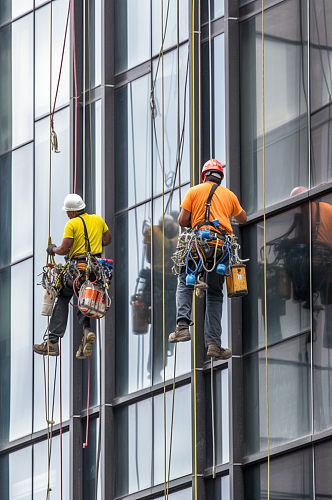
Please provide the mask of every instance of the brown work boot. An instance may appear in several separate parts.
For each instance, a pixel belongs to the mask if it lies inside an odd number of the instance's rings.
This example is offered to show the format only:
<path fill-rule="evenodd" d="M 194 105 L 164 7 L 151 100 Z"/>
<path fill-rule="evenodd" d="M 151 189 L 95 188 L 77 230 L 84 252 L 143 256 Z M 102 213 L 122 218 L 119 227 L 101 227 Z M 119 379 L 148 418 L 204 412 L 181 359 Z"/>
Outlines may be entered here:
<path fill-rule="evenodd" d="M 83 342 L 82 342 L 79 347 L 76 353 L 76 358 L 79 359 L 85 359 L 86 357 L 83 353 Z"/>
<path fill-rule="evenodd" d="M 48 355 L 48 348 L 47 341 L 46 341 L 41 344 L 34 344 L 33 347 L 33 351 L 38 354 L 46 356 Z M 52 356 L 59 356 L 59 346 L 58 342 L 56 343 L 49 342 L 49 355 Z"/>
<path fill-rule="evenodd" d="M 169 335 L 168 340 L 171 343 L 183 342 L 190 341 L 191 339 L 190 331 L 189 326 L 187 323 L 182 323 L 180 322 L 176 327 L 175 332 L 173 332 Z"/>
<path fill-rule="evenodd" d="M 224 360 L 229 358 L 232 356 L 232 352 L 230 349 L 216 346 L 217 345 L 208 345 L 207 356 L 211 356 L 212 357 L 216 360 Z"/>
<path fill-rule="evenodd" d="M 84 328 L 83 337 L 83 355 L 86 357 L 90 357 L 92 353 L 92 344 L 94 344 L 96 340 L 96 335 L 89 329 L 91 328 Z"/>

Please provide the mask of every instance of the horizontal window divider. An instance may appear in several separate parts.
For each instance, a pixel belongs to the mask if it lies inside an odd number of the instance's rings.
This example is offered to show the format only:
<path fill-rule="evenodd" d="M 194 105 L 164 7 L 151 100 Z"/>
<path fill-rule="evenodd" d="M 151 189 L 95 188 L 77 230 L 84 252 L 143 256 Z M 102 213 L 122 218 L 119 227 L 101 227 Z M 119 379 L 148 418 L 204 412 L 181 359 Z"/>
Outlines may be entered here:
<path fill-rule="evenodd" d="M 308 190 L 293 197 L 279 202 L 267 207 L 265 211 L 267 217 L 283 212 L 298 205 L 303 202 L 312 200 L 327 193 L 332 192 L 332 181 L 314 187 Z M 252 223 L 260 222 L 264 218 L 263 209 L 261 209 L 256 212 L 248 216 L 247 223 L 244 225 L 240 225 L 240 227 L 245 227 Z"/>
<path fill-rule="evenodd" d="M 98 101 L 102 99 L 103 95 L 103 87 L 105 86 L 99 85 L 91 89 L 91 104 Z M 86 109 L 90 104 L 89 99 L 89 88 L 85 93 L 86 98 L 85 105 Z M 78 103 L 81 108 L 83 108 L 83 99 L 84 93 L 82 92 L 79 97 L 79 99 Z"/>
<path fill-rule="evenodd" d="M 294 339 L 311 333 L 310 329 L 307 329 L 302 332 L 298 333 L 295 334 L 277 341 L 270 344 L 268 344 L 268 349 L 275 346 L 286 342 L 286 341 Z M 245 358 L 249 357 L 251 355 L 265 350 L 265 345 L 263 345 L 263 346 L 251 351 L 244 353 L 242 357 Z"/>
<path fill-rule="evenodd" d="M 118 407 L 135 403 L 158 395 L 163 393 L 164 387 L 163 381 L 161 383 L 154 385 L 133 393 L 123 396 L 115 398 L 112 405 L 114 407 Z M 176 377 L 175 382 L 175 387 L 177 388 L 191 383 L 191 373 L 189 373 Z M 173 386 L 173 378 L 165 382 L 166 387 L 166 391 L 171 391 Z"/>
<path fill-rule="evenodd" d="M 163 194 L 161 193 L 151 198 L 149 198 L 141 202 L 136 205 L 133 205 L 125 209 L 119 211 L 115 213 L 115 216 L 118 216 L 124 214 L 124 213 L 139 207 L 147 203 L 152 202 L 160 198 L 162 198 Z M 172 192 L 172 188 L 166 191 L 165 191 L 164 195 L 165 197 Z M 191 185 L 189 181 L 181 185 L 181 189 L 184 187 Z M 173 190 L 178 189 L 178 185 Z"/>
<path fill-rule="evenodd" d="M 216 465 L 215 470 L 216 475 L 220 476 L 224 476 L 229 474 L 229 471 L 230 465 L 228 461 L 227 463 L 218 465 Z M 207 479 L 213 476 L 213 468 L 211 467 L 204 469 L 204 478 Z"/>
<path fill-rule="evenodd" d="M 30 144 L 34 142 L 34 141 L 33 137 L 32 139 L 24 143 L 18 145 L 11 149 L 0 154 L 0 158 L 8 155 L 17 150 Z"/>
<path fill-rule="evenodd" d="M 298 450 L 311 444 L 314 444 L 328 440 L 332 437 L 332 428 L 329 429 L 316 434 L 306 436 L 286 443 L 275 447 L 270 448 L 270 458 L 280 456 L 284 454 L 289 454 L 290 452 Z M 267 450 L 253 454 L 243 458 L 242 465 L 249 465 L 265 461 L 267 460 Z"/>
<path fill-rule="evenodd" d="M 228 367 L 228 360 L 219 360 L 213 362 L 213 369 L 217 371 L 227 369 Z M 211 371 L 211 361 L 205 361 L 203 367 L 203 371 L 205 372 L 207 372 Z"/>
<path fill-rule="evenodd" d="M 8 452 L 12 452 L 39 443 L 39 442 L 47 440 L 47 434 L 48 432 L 46 427 L 45 429 L 23 437 L 17 440 L 9 442 L 4 445 L 0 446 L 0 455 Z M 55 424 L 57 425 L 53 425 L 52 437 L 60 435 L 60 424 Z M 69 431 L 70 426 L 70 422 L 69 420 L 62 423 L 62 433 Z"/>
<path fill-rule="evenodd" d="M 164 490 L 165 486 L 163 482 L 162 484 L 136 492 L 132 494 L 118 497 L 114 500 L 142 500 L 140 499 L 148 500 L 156 498 L 157 495 L 161 499 L 163 498 Z M 192 486 L 192 474 L 185 476 L 169 481 L 169 492 L 170 494 L 175 492 Z"/>
<path fill-rule="evenodd" d="M 18 20 L 19 20 L 28 15 L 34 12 L 34 10 L 33 8 L 28 11 L 6 22 L 1 25 L 0 26 L 0 30 L 7 27 L 11 24 Z"/>
<path fill-rule="evenodd" d="M 225 32 L 225 19 L 226 18 L 222 17 L 211 21 L 211 38 L 213 38 Z M 209 39 L 209 23 L 204 23 L 206 24 L 202 25 L 201 32 L 201 43 L 206 43 Z"/>
<path fill-rule="evenodd" d="M 98 417 L 99 415 L 100 406 L 98 405 L 94 406 L 89 408 L 89 415 L 90 417 L 94 417 L 94 416 Z M 83 410 L 82 410 L 80 418 L 83 419 L 87 417 L 87 409 Z"/>
<path fill-rule="evenodd" d="M 33 254 L 30 255 L 19 260 L 13 262 L 7 265 L 0 268 L 0 272 L 5 270 L 16 265 L 28 260 L 32 258 L 33 258 Z"/>
<path fill-rule="evenodd" d="M 241 22 L 250 18 L 262 12 L 262 4 L 261 0 L 257 0 L 249 3 L 239 8 L 239 21 Z M 280 3 L 282 3 L 286 0 L 265 0 L 264 5 L 264 12 L 268 9 Z"/>
<path fill-rule="evenodd" d="M 55 116 L 56 114 L 56 113 L 70 106 L 70 101 L 69 102 L 57 107 L 55 110 Z M 50 116 L 50 113 L 48 112 L 44 114 L 35 118 L 35 123 L 41 120 Z M 72 97 L 70 97 L 70 99 L 71 101 Z"/>

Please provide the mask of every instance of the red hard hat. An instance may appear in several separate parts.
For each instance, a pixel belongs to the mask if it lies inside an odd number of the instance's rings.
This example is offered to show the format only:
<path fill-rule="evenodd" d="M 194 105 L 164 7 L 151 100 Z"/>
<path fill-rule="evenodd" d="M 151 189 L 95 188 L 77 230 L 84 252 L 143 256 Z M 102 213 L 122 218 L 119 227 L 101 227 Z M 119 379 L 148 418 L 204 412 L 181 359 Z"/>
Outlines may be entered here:
<path fill-rule="evenodd" d="M 222 180 L 224 176 L 223 169 L 223 167 L 221 163 L 215 159 L 209 159 L 204 165 L 201 174 L 201 178 L 204 183 L 206 180 L 206 174 L 209 170 L 209 172 L 215 171 L 222 174 Z"/>

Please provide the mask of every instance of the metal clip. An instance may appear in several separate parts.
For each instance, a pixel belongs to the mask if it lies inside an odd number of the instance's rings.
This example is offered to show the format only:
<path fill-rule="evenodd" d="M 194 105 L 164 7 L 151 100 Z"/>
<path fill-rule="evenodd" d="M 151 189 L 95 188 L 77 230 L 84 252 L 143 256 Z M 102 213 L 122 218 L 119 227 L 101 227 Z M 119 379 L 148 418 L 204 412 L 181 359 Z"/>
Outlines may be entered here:
<path fill-rule="evenodd" d="M 60 151 L 58 149 L 58 144 L 57 135 L 55 131 L 53 130 L 52 129 L 51 136 L 52 151 L 54 150 L 55 153 L 60 153 Z"/>
<path fill-rule="evenodd" d="M 195 283 L 195 287 L 194 287 L 196 295 L 199 298 L 203 298 L 206 290 L 208 287 L 208 286 L 205 282 L 200 279 L 200 276 L 197 277 L 197 282 Z"/>
<path fill-rule="evenodd" d="M 151 115 L 153 119 L 156 117 L 156 111 L 154 99 L 153 94 L 153 90 L 151 90 L 150 99 L 150 101 Z"/>

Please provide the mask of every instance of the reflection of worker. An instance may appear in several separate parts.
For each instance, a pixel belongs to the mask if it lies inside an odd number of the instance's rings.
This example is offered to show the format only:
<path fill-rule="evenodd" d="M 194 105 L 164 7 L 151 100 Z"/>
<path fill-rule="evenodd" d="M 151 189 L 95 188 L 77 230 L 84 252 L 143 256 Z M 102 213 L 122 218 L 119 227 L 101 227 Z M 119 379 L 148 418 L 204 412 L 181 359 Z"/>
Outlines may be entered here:
<path fill-rule="evenodd" d="M 154 355 L 155 377 L 156 378 L 163 365 L 163 345 L 162 341 L 163 327 L 163 306 L 165 311 L 165 331 L 169 331 L 175 329 L 176 319 L 176 311 L 174 297 L 176 290 L 176 279 L 172 272 L 172 267 L 173 263 L 171 258 L 176 248 L 178 239 L 179 226 L 176 220 L 178 214 L 172 212 L 172 215 L 164 215 L 164 222 L 161 216 L 158 225 L 153 226 L 153 241 L 154 297 L 154 319 L 153 323 L 154 341 L 153 345 Z M 151 227 L 148 227 L 144 235 L 144 243 L 146 244 L 147 260 L 151 264 Z M 148 367 L 150 367 L 150 358 L 148 361 Z M 168 355 L 173 354 L 171 349 Z M 163 285 L 163 275 L 165 280 Z M 164 235 L 163 232 L 163 223 L 164 225 Z M 164 258 L 163 255 L 163 246 L 164 248 Z"/>
<path fill-rule="evenodd" d="M 218 219 L 220 226 L 232 235 L 232 229 L 229 218 L 232 215 L 238 223 L 245 223 L 247 219 L 246 214 L 234 193 L 224 187 L 219 186 L 224 176 L 222 164 L 213 159 L 205 163 L 201 175 L 203 183 L 189 189 L 181 206 L 181 212 L 178 220 L 181 227 L 195 227 L 204 220 L 207 200 L 213 184 L 219 185 L 212 198 L 210 212 L 210 220 Z M 206 280 L 208 287 L 206 293 L 205 336 L 205 342 L 208 348 L 207 354 L 217 359 L 228 359 L 232 354 L 231 350 L 220 347 L 221 341 L 221 321 L 223 297 L 222 287 L 225 278 L 214 270 L 207 274 Z M 169 342 L 189 341 L 191 339 L 189 327 L 191 320 L 193 286 L 186 286 L 186 276 L 183 272 L 178 278 L 177 293 L 177 325 L 175 331 L 169 335 Z"/>
<path fill-rule="evenodd" d="M 84 223 L 86 227 L 92 255 L 101 257 L 102 247 L 111 243 L 111 234 L 104 220 L 99 216 L 94 214 L 90 215 L 85 213 L 85 204 L 80 196 L 76 194 L 69 194 L 65 199 L 63 208 L 70 220 L 66 223 L 63 240 L 59 247 L 52 243 L 47 249 L 48 254 L 53 256 L 56 254 L 62 256 L 69 254 L 69 259 L 73 258 L 79 263 L 86 264 L 86 248 Z M 68 314 L 68 306 L 73 294 L 73 287 L 69 285 L 65 276 L 52 313 L 49 326 L 49 354 L 52 356 L 59 356 L 59 348 L 58 344 L 59 338 L 62 338 L 66 330 Z M 77 316 L 79 321 L 83 328 L 83 344 L 76 356 L 82 359 L 92 354 L 92 345 L 96 339 L 95 333 L 91 332 L 90 327 L 90 319 L 82 314 L 77 308 Z M 44 355 L 48 355 L 48 350 L 47 341 L 40 344 L 35 344 L 33 347 L 34 352 Z"/>

